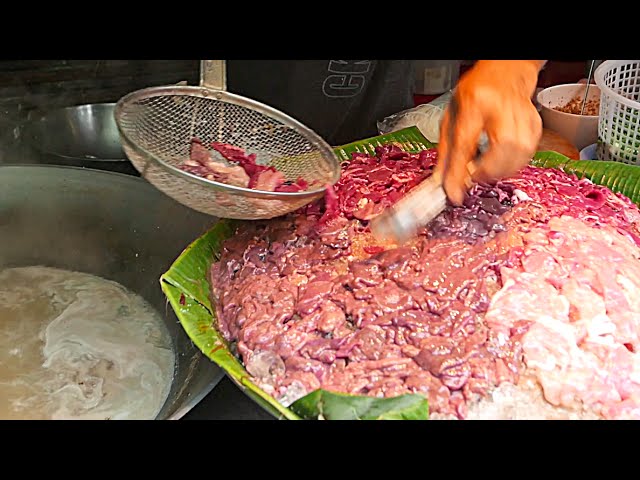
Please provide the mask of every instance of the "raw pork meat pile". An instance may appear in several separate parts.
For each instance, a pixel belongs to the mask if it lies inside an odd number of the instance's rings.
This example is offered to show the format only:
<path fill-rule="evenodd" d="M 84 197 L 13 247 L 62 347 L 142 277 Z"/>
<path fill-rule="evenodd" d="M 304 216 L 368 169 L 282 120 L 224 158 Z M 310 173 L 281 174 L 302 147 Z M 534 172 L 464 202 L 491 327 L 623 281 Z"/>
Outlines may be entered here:
<path fill-rule="evenodd" d="M 227 144 L 216 142 L 212 142 L 210 146 L 216 152 L 220 154 L 227 163 L 216 159 L 210 150 L 198 139 L 193 139 L 190 148 L 190 157 L 179 168 L 184 171 L 211 180 L 230 185 L 264 191 L 283 192 L 296 192 L 305 190 L 310 186 L 304 179 L 299 178 L 294 182 L 286 180 L 285 176 L 274 168 L 257 164 L 255 154 L 247 154 L 241 148 Z"/>
<path fill-rule="evenodd" d="M 255 382 L 285 405 L 318 388 L 353 394 L 386 397 L 418 392 L 428 397 L 432 418 L 477 418 L 480 406 L 495 402 L 501 389 L 509 388 L 541 400 L 525 413 L 494 409 L 490 415 L 508 418 L 548 418 L 549 407 L 569 418 L 640 419 L 640 211 L 627 199 L 607 189 L 554 170 L 527 167 L 519 176 L 491 185 L 476 185 L 462 208 L 450 207 L 427 227 L 415 241 L 401 247 L 376 243 L 369 230 L 368 221 L 431 173 L 437 154 L 434 150 L 410 155 L 393 146 L 379 147 L 375 156 L 356 154 L 343 168 L 342 178 L 323 200 L 281 219 L 243 224 L 224 244 L 220 259 L 211 268 L 212 296 L 217 308 L 218 328 L 234 347 Z"/>

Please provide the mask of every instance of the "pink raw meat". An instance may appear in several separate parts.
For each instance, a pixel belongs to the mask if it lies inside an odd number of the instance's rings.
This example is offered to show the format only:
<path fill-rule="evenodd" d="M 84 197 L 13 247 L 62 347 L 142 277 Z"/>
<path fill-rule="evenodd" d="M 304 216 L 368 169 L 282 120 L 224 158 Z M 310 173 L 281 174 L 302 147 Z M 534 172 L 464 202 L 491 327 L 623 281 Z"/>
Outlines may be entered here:
<path fill-rule="evenodd" d="M 214 160 L 208 148 L 199 139 L 195 138 L 191 141 L 190 158 L 179 167 L 183 170 L 198 176 L 230 185 L 246 187 L 262 191 L 295 192 L 306 190 L 310 185 L 304 179 L 298 178 L 295 182 L 287 181 L 283 174 L 272 167 L 256 164 L 256 154 L 248 154 L 241 148 L 231 145 L 218 142 L 211 142 L 211 148 L 217 152 L 232 165 L 226 165 L 222 162 Z"/>

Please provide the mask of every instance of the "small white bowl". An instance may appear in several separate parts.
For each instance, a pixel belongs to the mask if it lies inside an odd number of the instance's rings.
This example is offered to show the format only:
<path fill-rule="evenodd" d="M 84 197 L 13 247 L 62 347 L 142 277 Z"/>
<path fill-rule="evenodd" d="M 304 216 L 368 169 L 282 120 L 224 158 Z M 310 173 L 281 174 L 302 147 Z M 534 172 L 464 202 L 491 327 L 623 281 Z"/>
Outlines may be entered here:
<path fill-rule="evenodd" d="M 564 84 L 547 88 L 538 93 L 537 98 L 544 127 L 560 134 L 569 141 L 579 150 L 596 142 L 598 135 L 598 115 L 579 115 L 561 112 L 553 108 L 565 105 L 574 98 L 583 98 L 586 87 L 586 84 Z M 601 94 L 598 86 L 592 84 L 589 88 L 587 101 L 599 99 Z"/>
<path fill-rule="evenodd" d="M 594 144 L 589 145 L 581 150 L 580 153 L 580 160 L 595 160 L 597 159 L 597 155 L 596 151 L 597 143 L 592 143 Z"/>

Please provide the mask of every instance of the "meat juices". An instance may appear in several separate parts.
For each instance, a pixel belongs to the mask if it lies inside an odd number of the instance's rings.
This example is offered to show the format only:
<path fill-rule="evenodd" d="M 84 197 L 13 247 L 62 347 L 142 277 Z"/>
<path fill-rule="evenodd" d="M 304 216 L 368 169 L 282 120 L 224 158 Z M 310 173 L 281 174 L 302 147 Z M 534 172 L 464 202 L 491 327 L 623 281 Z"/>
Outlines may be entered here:
<path fill-rule="evenodd" d="M 369 232 L 368 221 L 429 175 L 437 158 L 435 149 L 411 155 L 393 146 L 378 147 L 375 156 L 355 154 L 326 198 L 291 215 L 267 222 L 244 223 L 224 244 L 220 260 L 211 266 L 211 285 L 220 331 L 236 348 L 247 369 L 259 385 L 286 405 L 317 388 L 354 394 L 386 397 L 418 392 L 428 396 L 431 414 L 467 418 L 470 409 L 500 385 L 517 384 L 523 375 L 538 382 L 548 403 L 568 409 L 586 409 L 603 418 L 640 418 L 640 363 L 637 359 L 640 299 L 640 212 L 626 197 L 558 171 L 527 167 L 519 176 L 493 185 L 476 185 L 462 207 L 448 207 L 417 239 L 401 247 L 377 244 Z M 597 376 L 587 377 L 588 369 L 597 369 Z"/>

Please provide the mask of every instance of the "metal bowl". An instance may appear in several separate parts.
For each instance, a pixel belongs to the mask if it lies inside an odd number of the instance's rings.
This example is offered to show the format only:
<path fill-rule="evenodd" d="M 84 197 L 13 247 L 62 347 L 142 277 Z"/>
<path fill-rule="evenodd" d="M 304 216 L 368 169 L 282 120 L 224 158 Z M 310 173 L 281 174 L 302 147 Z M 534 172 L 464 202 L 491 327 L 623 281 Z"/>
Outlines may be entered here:
<path fill-rule="evenodd" d="M 117 282 L 141 296 L 153 306 L 163 318 L 173 339 L 176 356 L 175 375 L 168 398 L 156 419 L 177 419 L 182 417 L 213 389 L 223 376 L 223 372 L 193 345 L 166 301 L 159 284 L 159 279 L 186 246 L 210 227 L 215 219 L 187 208 L 167 197 L 140 178 L 108 172 L 86 169 L 54 166 L 27 165 L 23 166 L 0 166 L 0 268 L 40 265 L 89 273 Z"/>
<path fill-rule="evenodd" d="M 74 106 L 32 114 L 25 127 L 23 139 L 40 154 L 44 163 L 100 169 L 138 175 L 123 151 L 114 116 L 115 103 L 102 103 Z"/>

